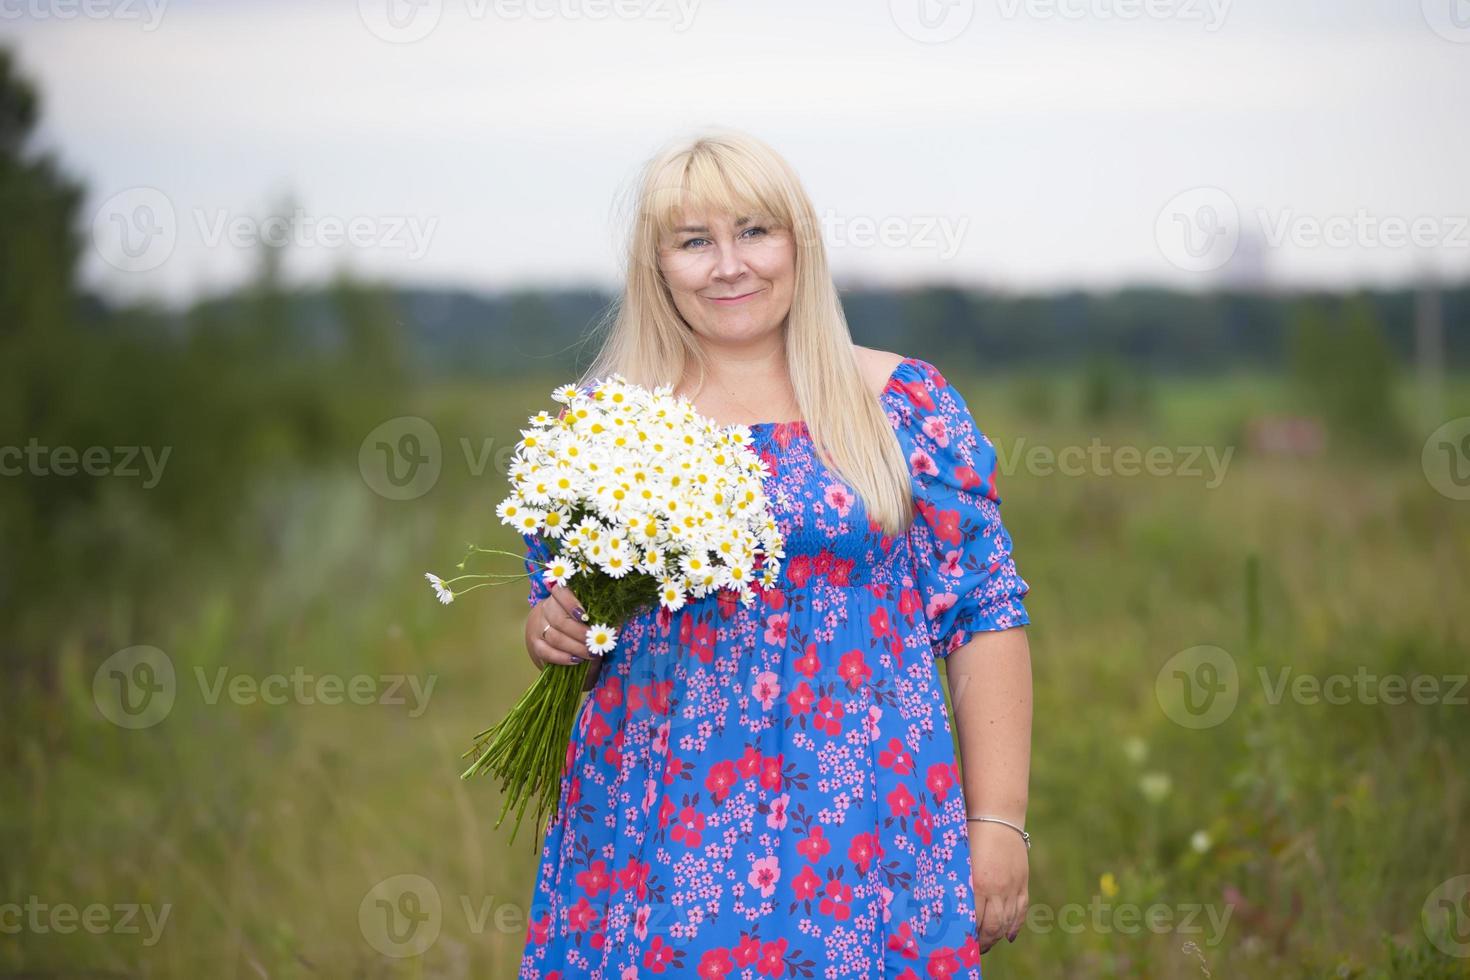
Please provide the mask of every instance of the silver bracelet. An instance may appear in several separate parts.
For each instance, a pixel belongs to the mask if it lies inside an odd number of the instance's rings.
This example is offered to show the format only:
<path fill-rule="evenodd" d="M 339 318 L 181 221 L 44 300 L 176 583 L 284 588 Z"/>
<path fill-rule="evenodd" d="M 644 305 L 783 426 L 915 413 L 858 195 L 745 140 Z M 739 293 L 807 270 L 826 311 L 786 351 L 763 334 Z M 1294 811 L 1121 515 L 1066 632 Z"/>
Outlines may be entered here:
<path fill-rule="evenodd" d="M 1000 818 L 989 816 L 979 816 L 975 817 L 969 817 L 967 821 L 987 821 L 1001 823 L 1017 831 L 1021 836 L 1028 851 L 1031 847 L 1031 837 L 1025 830 L 1018 826 Z"/>

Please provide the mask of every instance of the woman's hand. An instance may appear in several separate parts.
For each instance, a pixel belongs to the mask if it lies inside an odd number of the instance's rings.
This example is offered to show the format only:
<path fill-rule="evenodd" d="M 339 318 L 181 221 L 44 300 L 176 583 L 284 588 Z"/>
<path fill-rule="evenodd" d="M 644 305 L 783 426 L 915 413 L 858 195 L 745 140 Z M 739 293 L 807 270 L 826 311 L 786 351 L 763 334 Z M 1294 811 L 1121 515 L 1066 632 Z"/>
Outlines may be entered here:
<path fill-rule="evenodd" d="M 584 690 L 589 689 L 595 682 L 601 667 L 600 657 L 589 651 L 586 645 L 587 626 L 584 613 L 574 593 L 563 585 L 554 585 L 550 595 L 532 608 L 528 616 L 525 631 L 526 648 L 532 662 L 539 670 L 550 664 L 571 665 L 590 660 L 592 664 L 584 679 Z"/>
<path fill-rule="evenodd" d="M 1024 840 L 1013 828 L 990 821 L 970 822 L 970 843 L 976 918 L 982 955 L 1004 936 L 1013 942 L 1024 924 L 1029 902 L 1027 887 L 1029 872 L 1028 855 Z"/>

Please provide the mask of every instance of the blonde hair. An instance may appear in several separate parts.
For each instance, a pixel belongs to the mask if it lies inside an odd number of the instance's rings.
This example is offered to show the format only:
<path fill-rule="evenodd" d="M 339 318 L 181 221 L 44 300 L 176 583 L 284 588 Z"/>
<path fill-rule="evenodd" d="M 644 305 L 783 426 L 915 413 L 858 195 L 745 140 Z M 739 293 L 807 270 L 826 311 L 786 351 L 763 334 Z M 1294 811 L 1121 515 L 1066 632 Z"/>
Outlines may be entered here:
<path fill-rule="evenodd" d="M 674 228 L 682 208 L 687 213 L 759 214 L 791 233 L 795 243 L 795 283 L 785 330 L 787 366 L 798 405 L 820 460 L 861 497 L 868 515 L 888 535 L 903 535 L 915 519 L 909 470 L 897 437 L 860 371 L 850 333 L 831 275 L 814 207 L 789 163 L 762 141 L 738 131 L 715 130 L 671 143 L 646 162 L 637 181 L 627 241 L 624 288 L 604 319 L 610 326 L 599 351 L 579 382 L 584 384 L 615 372 L 642 386 L 676 385 L 692 359 L 703 377 L 709 363 L 707 355 L 678 312 L 658 264 L 658 242 Z"/>

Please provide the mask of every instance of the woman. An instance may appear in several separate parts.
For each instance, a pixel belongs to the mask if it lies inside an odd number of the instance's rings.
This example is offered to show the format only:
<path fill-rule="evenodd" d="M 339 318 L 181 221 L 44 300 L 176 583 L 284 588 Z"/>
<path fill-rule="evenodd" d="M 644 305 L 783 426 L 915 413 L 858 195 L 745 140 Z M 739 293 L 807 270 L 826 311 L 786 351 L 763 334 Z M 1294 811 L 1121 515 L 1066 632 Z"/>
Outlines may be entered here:
<path fill-rule="evenodd" d="M 1026 803 L 1032 702 L 1025 593 L 998 510 L 994 451 L 953 386 L 927 361 L 853 346 L 832 281 L 813 208 L 794 172 L 771 148 L 741 133 L 717 133 L 672 146 L 648 162 L 638 188 L 624 292 L 605 345 L 583 381 L 616 372 L 645 387 L 669 384 L 715 422 L 750 426 L 752 446 L 770 465 L 767 489 L 787 547 L 779 582 L 749 609 L 714 594 L 674 612 L 653 608 L 627 622 L 578 713 L 557 815 L 544 841 L 521 970 L 522 978 L 701 976 L 981 977 L 979 956 L 1003 935 L 1014 941 L 1027 911 Z M 533 575 L 525 643 L 537 666 L 571 664 L 589 656 L 575 593 Z M 945 658 L 963 769 L 958 766 L 935 660 Z M 541 540 L 527 537 L 528 569 L 548 555 Z"/>

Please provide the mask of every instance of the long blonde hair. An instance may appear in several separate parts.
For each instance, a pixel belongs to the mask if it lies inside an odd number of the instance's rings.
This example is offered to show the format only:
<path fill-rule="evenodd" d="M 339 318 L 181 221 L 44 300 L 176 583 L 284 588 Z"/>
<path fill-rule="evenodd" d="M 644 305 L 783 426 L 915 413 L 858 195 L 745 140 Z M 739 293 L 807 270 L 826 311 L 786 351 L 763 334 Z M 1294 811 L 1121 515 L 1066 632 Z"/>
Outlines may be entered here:
<path fill-rule="evenodd" d="M 850 332 L 831 276 L 815 210 L 792 167 L 767 144 L 741 131 L 715 130 L 670 143 L 646 162 L 639 175 L 628 223 L 624 289 L 604 320 L 611 325 L 596 356 L 579 383 L 584 384 L 615 372 L 642 386 L 677 385 L 691 359 L 705 376 L 709 358 L 678 312 L 658 264 L 658 242 L 672 230 L 682 208 L 688 213 L 762 214 L 792 234 L 795 241 L 795 283 L 786 329 L 787 366 L 797 402 L 821 461 L 851 487 L 885 534 L 903 535 L 915 519 L 909 472 L 899 441 L 860 372 Z"/>

